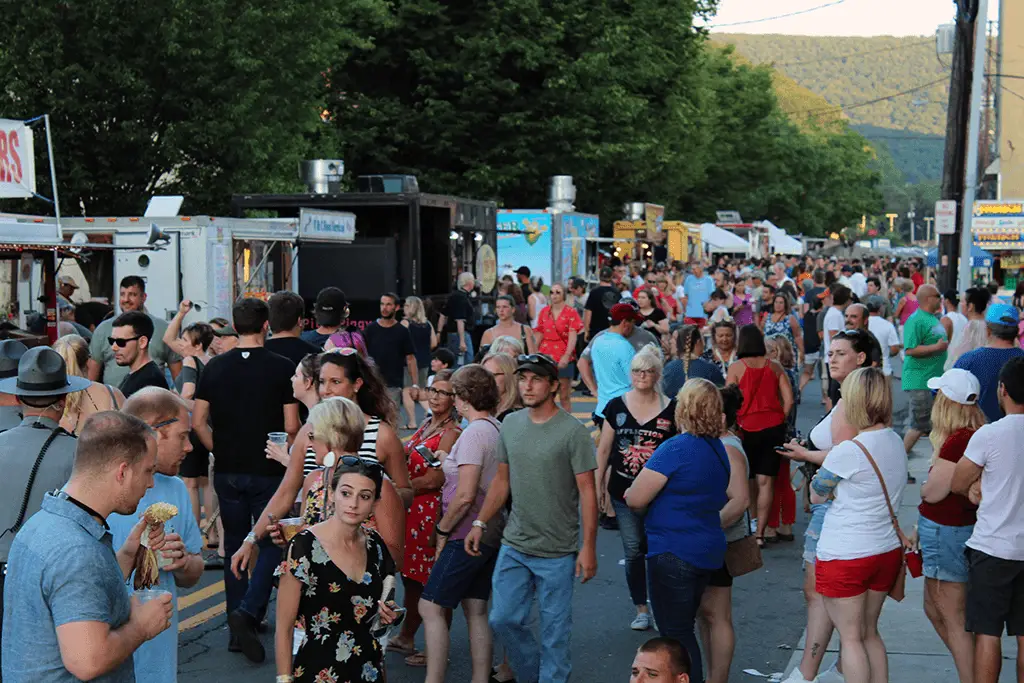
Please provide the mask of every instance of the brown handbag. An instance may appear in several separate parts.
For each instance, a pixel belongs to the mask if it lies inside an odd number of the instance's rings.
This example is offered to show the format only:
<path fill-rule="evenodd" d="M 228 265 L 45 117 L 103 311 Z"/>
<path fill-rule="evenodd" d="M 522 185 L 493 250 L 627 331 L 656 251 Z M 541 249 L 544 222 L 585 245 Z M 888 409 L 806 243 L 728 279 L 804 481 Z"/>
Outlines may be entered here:
<path fill-rule="evenodd" d="M 852 439 L 853 443 L 859 447 L 871 465 L 881 485 L 892 524 L 901 544 L 901 568 L 893 585 L 888 592 L 888 596 L 899 602 L 904 599 L 905 594 L 907 567 L 906 558 L 906 549 L 911 548 L 912 544 L 902 531 L 899 525 L 898 519 L 892 506 L 884 479 L 875 461 L 866 448 L 856 439 Z"/>
<path fill-rule="evenodd" d="M 747 517 L 747 523 L 748 535 L 743 538 L 728 544 L 725 559 L 726 568 L 732 578 L 738 577 L 753 572 L 763 566 L 762 552 L 756 541 L 756 536 L 750 531 L 749 512 L 744 512 Z"/>

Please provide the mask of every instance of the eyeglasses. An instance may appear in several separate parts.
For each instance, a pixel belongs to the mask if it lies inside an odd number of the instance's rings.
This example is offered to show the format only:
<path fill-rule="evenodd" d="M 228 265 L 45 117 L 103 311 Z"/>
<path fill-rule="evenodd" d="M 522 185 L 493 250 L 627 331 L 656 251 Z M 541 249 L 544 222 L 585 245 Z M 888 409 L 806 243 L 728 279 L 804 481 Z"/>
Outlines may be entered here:
<path fill-rule="evenodd" d="M 435 387 L 428 387 L 424 390 L 429 396 L 437 395 L 446 396 L 444 397 L 452 398 L 456 397 L 456 392 L 450 392 L 434 388 Z"/>
<path fill-rule="evenodd" d="M 155 424 L 151 425 L 152 429 L 158 429 L 165 426 L 178 422 L 180 420 L 176 417 L 169 419 L 158 422 Z"/>
<path fill-rule="evenodd" d="M 109 337 L 108 342 L 111 346 L 115 346 L 119 348 L 124 348 L 131 342 L 139 340 L 143 335 L 139 335 L 134 337 L 128 338 L 119 338 Z"/>
<path fill-rule="evenodd" d="M 657 373 L 655 369 L 637 369 L 635 368 L 630 370 L 632 374 L 642 376 L 646 375 L 655 376 Z"/>

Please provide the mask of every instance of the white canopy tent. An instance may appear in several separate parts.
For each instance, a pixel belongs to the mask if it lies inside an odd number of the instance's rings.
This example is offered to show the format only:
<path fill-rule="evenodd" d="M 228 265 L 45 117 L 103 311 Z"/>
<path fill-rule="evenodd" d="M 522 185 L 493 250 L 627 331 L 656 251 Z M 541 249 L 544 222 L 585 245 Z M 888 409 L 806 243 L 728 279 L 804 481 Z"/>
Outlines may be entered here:
<path fill-rule="evenodd" d="M 709 253 L 740 253 L 749 255 L 749 245 L 747 241 L 735 234 L 713 224 L 706 223 L 701 225 L 701 238 Z"/>
<path fill-rule="evenodd" d="M 785 231 L 766 220 L 761 222 L 761 225 L 768 228 L 770 249 L 774 253 L 790 255 L 800 255 L 804 253 L 804 247 L 800 241 L 788 235 Z"/>

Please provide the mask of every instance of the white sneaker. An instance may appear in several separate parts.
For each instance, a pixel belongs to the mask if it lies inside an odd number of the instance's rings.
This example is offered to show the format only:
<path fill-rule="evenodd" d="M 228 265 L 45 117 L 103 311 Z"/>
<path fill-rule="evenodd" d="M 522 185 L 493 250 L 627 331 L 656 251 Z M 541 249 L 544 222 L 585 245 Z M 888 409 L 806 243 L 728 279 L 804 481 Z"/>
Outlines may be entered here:
<path fill-rule="evenodd" d="M 636 631 L 645 631 L 651 628 L 652 624 L 651 614 L 647 613 L 638 613 L 631 623 L 630 628 Z"/>
<path fill-rule="evenodd" d="M 799 667 L 795 667 L 788 677 L 783 680 L 782 683 L 816 683 L 813 681 L 809 681 L 803 677 Z"/>
<path fill-rule="evenodd" d="M 845 677 L 836 669 L 837 661 L 833 662 L 831 666 L 825 671 L 819 674 L 817 678 L 818 683 L 845 683 Z"/>

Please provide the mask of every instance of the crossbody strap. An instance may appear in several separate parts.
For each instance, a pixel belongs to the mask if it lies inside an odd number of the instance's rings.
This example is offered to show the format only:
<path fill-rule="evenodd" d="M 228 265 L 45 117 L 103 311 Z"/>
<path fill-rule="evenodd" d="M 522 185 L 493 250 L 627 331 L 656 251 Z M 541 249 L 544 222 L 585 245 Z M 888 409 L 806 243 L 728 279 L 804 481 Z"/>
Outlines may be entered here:
<path fill-rule="evenodd" d="M 872 467 L 881 486 L 889 514 L 892 525 L 903 547 L 910 547 L 910 542 L 901 530 L 896 514 L 892 505 L 884 479 L 877 464 L 869 452 L 863 444 L 856 439 L 852 439 L 853 443 L 857 445 L 863 453 Z"/>

